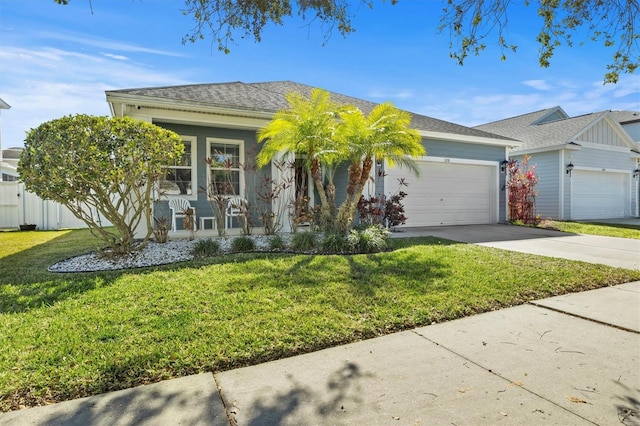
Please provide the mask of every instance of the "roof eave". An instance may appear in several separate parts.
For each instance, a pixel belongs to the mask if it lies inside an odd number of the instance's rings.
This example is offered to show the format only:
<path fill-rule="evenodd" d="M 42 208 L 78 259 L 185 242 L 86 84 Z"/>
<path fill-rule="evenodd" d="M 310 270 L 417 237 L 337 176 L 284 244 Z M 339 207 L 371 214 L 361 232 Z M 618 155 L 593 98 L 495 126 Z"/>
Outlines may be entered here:
<path fill-rule="evenodd" d="M 477 144 L 510 147 L 518 147 L 522 146 L 522 142 L 510 139 L 492 138 L 468 135 L 464 135 L 456 133 L 452 133 L 438 132 L 426 130 L 419 130 L 420 135 L 426 139 L 462 142 Z"/>
<path fill-rule="evenodd" d="M 510 155 L 517 155 L 538 153 L 554 151 L 563 150 L 580 150 L 583 146 L 573 142 L 569 142 L 571 143 L 566 143 L 554 145 L 525 149 L 515 150 L 511 151 Z"/>
<path fill-rule="evenodd" d="M 140 107 L 181 109 L 193 111 L 198 111 L 210 113 L 217 113 L 225 115 L 234 115 L 264 119 L 270 119 L 276 111 L 271 111 L 249 108 L 231 107 L 196 101 L 157 97 L 144 96 L 115 92 L 106 91 L 106 97 L 111 109 L 112 115 L 115 115 L 113 104 L 120 103 L 132 104 Z"/>

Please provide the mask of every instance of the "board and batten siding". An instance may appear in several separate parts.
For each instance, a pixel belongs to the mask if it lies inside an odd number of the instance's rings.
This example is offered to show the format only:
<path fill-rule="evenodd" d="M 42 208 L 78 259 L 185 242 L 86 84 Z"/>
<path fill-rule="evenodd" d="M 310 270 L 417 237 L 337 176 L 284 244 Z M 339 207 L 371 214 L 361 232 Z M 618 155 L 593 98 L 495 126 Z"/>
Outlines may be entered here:
<path fill-rule="evenodd" d="M 622 147 L 628 148 L 625 142 L 620 136 L 606 120 L 600 120 L 595 124 L 578 136 L 577 141 L 590 142 L 604 145 Z"/>
<path fill-rule="evenodd" d="M 529 166 L 535 165 L 535 170 L 539 180 L 534 190 L 538 193 L 535 202 L 535 209 L 534 214 L 538 215 L 543 219 L 560 219 L 560 199 L 559 195 L 560 181 L 560 174 L 559 151 L 548 152 L 531 154 L 528 162 Z M 520 163 L 523 173 L 526 169 L 522 166 L 523 156 L 521 155 L 511 157 Z"/>

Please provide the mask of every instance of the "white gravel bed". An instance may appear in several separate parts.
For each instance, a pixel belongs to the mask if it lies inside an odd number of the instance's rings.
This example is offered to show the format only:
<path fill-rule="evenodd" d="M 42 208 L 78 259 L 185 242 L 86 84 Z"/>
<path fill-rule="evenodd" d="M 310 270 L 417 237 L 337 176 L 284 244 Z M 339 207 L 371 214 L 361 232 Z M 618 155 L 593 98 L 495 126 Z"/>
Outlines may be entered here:
<path fill-rule="evenodd" d="M 183 239 L 170 241 L 161 245 L 150 240 L 144 249 L 122 256 L 111 256 L 93 252 L 66 259 L 56 263 L 47 269 L 51 272 L 63 273 L 76 272 L 90 272 L 110 270 L 117 270 L 155 266 L 191 260 L 194 258 L 192 251 L 199 238 L 193 240 Z M 256 251 L 268 250 L 270 236 L 260 235 L 250 235 L 256 246 Z M 234 237 L 210 237 L 219 241 L 221 254 L 229 251 Z M 287 233 L 281 236 L 287 245 L 291 237 Z"/>

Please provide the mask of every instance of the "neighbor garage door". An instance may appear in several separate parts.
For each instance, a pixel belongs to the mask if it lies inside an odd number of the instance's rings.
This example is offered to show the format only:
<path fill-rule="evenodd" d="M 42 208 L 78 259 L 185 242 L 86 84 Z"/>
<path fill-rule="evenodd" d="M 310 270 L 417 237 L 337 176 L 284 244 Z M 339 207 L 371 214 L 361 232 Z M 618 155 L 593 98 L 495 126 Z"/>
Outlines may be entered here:
<path fill-rule="evenodd" d="M 410 185 L 401 189 L 408 194 L 403 202 L 407 219 L 406 226 L 427 226 L 481 224 L 487 224 L 496 222 L 496 184 L 495 178 L 496 168 L 487 165 L 464 164 L 449 162 L 441 162 L 421 161 L 417 163 L 420 173 L 419 178 L 405 168 L 386 168 L 387 175 L 385 179 L 385 191 L 387 195 L 394 192 L 397 187 L 397 179 L 402 178 Z"/>
<path fill-rule="evenodd" d="M 601 219 L 625 217 L 625 208 L 628 204 L 629 193 L 626 184 L 628 175 L 623 173 L 594 171 L 574 170 L 571 177 L 572 181 L 572 198 L 571 219 L 576 220 Z"/>

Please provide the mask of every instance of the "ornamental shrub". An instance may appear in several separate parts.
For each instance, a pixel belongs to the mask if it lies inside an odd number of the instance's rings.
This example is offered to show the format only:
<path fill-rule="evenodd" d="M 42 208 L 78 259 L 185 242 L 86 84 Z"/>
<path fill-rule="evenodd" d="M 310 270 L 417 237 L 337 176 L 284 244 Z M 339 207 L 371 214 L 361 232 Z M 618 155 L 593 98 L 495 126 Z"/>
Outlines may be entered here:
<path fill-rule="evenodd" d="M 313 250 L 317 245 L 317 236 L 314 232 L 310 231 L 306 231 L 295 233 L 292 237 L 291 244 L 291 248 L 295 251 L 300 251 L 305 252 Z"/>
<path fill-rule="evenodd" d="M 512 160 L 508 163 L 507 168 L 508 177 L 506 186 L 508 190 L 509 221 L 514 222 L 518 221 L 527 224 L 535 224 L 539 222 L 540 218 L 535 215 L 535 199 L 537 195 L 535 188 L 539 180 L 535 170 L 536 165 L 528 166 L 530 156 L 524 155 L 522 162 L 522 167 L 517 160 Z"/>
<path fill-rule="evenodd" d="M 380 252 L 386 250 L 388 246 L 388 241 L 390 237 L 391 233 L 386 229 L 380 225 L 372 225 L 362 229 L 352 229 L 347 236 L 347 243 L 351 251 L 355 253 L 369 253 Z"/>
<path fill-rule="evenodd" d="M 201 239 L 197 241 L 191 253 L 195 256 L 213 256 L 219 253 L 220 249 L 220 245 L 219 241 L 209 238 L 205 239 Z"/>
<path fill-rule="evenodd" d="M 155 185 L 164 172 L 164 167 L 182 154 L 184 147 L 181 139 L 176 133 L 130 117 L 116 118 L 77 115 L 64 117 L 46 122 L 28 132 L 17 170 L 26 189 L 47 200 L 53 200 L 65 206 L 78 218 L 87 224 L 92 233 L 105 242 L 114 253 L 126 253 L 134 248 L 134 237 L 136 230 L 142 229 L 143 243 L 136 247 L 143 247 L 153 232 L 152 204 Z M 103 227 L 103 219 L 109 222 L 116 228 L 114 232 Z"/>
<path fill-rule="evenodd" d="M 255 250 L 255 242 L 250 236 L 244 235 L 233 239 L 231 245 L 231 250 L 234 252 L 249 252 Z"/>

